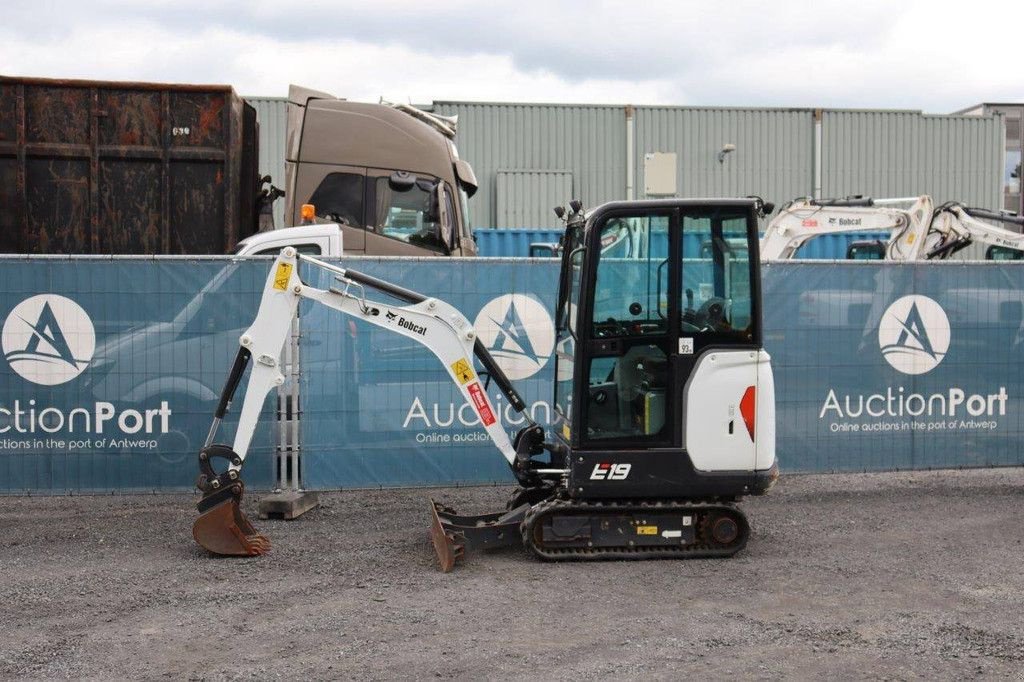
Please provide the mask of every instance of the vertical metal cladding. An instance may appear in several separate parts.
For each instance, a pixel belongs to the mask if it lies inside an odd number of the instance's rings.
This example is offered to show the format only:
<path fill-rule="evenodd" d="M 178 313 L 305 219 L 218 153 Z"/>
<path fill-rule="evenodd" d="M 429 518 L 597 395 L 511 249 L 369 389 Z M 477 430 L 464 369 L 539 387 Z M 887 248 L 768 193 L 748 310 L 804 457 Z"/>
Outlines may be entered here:
<path fill-rule="evenodd" d="M 245 101 L 256 109 L 259 128 L 259 172 L 261 176 L 270 175 L 274 186 L 285 189 L 285 139 L 287 127 L 287 98 L 267 97 L 247 97 Z M 284 227 L 284 200 L 278 200 L 273 207 L 274 221 L 275 227 Z"/>
<path fill-rule="evenodd" d="M 636 107 L 636 186 L 641 194 L 644 186 L 644 155 L 653 152 L 674 152 L 677 156 L 677 195 L 692 197 L 725 197 L 758 195 L 768 200 L 779 202 L 811 193 L 813 181 L 813 111 L 808 109 L 769 109 Z M 734 144 L 737 148 L 719 162 L 717 157 L 725 144 Z"/>
<path fill-rule="evenodd" d="M 900 197 L 930 194 L 937 205 L 947 201 L 959 201 L 972 206 L 997 209 L 1001 206 L 1004 136 L 1002 115 L 980 116 L 924 115 L 916 111 L 853 111 L 833 110 L 823 112 L 822 171 L 824 196 L 868 195 L 876 197 Z M 957 259 L 984 259 L 985 247 L 974 244 L 963 252 Z"/>
<path fill-rule="evenodd" d="M 823 114 L 823 196 L 844 196 L 850 194 L 863 194 L 878 197 L 899 197 L 929 193 L 937 204 L 947 201 L 960 201 L 970 205 L 995 209 L 1000 206 L 1003 147 L 1003 124 L 1001 115 L 978 116 L 925 115 L 915 111 L 860 111 L 826 110 Z"/>
<path fill-rule="evenodd" d="M 497 172 L 495 185 L 496 219 L 494 227 L 501 228 L 512 228 L 525 225 L 535 228 L 557 228 L 561 223 L 554 212 L 553 207 L 566 204 L 569 198 L 573 196 L 573 175 L 571 171 L 546 170 L 502 171 Z"/>
<path fill-rule="evenodd" d="M 557 170 L 571 172 L 573 196 L 560 198 L 551 206 L 542 206 L 554 197 L 544 196 L 528 199 L 534 204 L 522 210 L 529 215 L 539 214 L 573 198 L 580 198 L 587 206 L 625 197 L 626 161 L 625 109 L 621 106 L 480 103 L 460 102 L 435 102 L 432 111 L 446 115 L 458 115 L 459 121 L 456 143 L 461 157 L 471 162 L 480 184 L 480 189 L 470 201 L 470 216 L 474 227 L 492 227 L 498 223 L 496 192 L 499 171 Z M 533 225 L 520 225 L 517 227 L 540 227 Z"/>

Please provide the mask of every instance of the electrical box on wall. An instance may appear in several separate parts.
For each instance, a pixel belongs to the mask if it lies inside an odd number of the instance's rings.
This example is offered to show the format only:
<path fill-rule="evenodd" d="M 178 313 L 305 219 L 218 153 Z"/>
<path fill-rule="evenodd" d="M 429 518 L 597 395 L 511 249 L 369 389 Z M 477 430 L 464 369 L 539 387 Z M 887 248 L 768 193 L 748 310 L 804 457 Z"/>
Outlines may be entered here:
<path fill-rule="evenodd" d="M 649 197 L 668 196 L 675 196 L 677 192 L 677 165 L 676 152 L 653 152 L 645 154 L 644 163 L 645 196 Z"/>

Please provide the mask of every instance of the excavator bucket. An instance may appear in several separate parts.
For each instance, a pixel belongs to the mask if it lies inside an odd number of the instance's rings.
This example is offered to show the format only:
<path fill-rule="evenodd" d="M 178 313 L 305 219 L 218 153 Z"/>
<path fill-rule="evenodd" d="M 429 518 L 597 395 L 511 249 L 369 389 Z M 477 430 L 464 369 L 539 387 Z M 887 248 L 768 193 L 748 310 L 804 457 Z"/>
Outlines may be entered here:
<path fill-rule="evenodd" d="M 193 536 L 197 543 L 213 554 L 229 556 L 253 556 L 262 555 L 270 550 L 270 540 L 257 531 L 240 509 L 241 491 L 241 483 L 227 489 L 227 494 L 216 493 L 203 499 L 199 504 L 200 515 L 193 525 Z"/>
<path fill-rule="evenodd" d="M 212 466 L 212 460 L 223 459 L 237 466 L 243 460 L 227 445 L 213 444 L 205 447 L 199 453 L 200 474 L 196 485 L 204 494 L 197 506 L 200 515 L 193 524 L 193 536 L 196 542 L 213 554 L 228 556 L 255 556 L 265 554 L 270 548 L 270 541 L 256 530 L 241 510 L 241 502 L 245 484 L 239 479 L 237 471 L 228 469 L 222 473 L 217 473 Z"/>
<path fill-rule="evenodd" d="M 193 536 L 200 545 L 212 553 L 227 556 L 257 556 L 270 551 L 270 541 L 257 530 L 242 511 L 242 494 L 246 487 L 236 472 L 230 471 L 217 475 L 210 466 L 210 459 L 216 457 L 225 457 L 224 452 L 234 456 L 224 445 L 212 445 L 204 448 L 200 456 L 200 465 L 203 471 L 196 485 L 205 493 L 197 506 L 199 517 L 193 525 Z"/>

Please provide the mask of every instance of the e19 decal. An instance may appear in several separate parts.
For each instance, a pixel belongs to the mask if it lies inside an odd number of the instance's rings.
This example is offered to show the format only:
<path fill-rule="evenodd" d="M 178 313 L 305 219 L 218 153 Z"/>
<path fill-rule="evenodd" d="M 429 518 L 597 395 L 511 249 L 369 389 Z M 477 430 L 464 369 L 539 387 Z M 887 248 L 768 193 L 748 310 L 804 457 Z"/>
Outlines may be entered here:
<path fill-rule="evenodd" d="M 631 464 L 627 463 L 599 463 L 594 468 L 589 480 L 606 480 L 610 481 L 621 480 L 625 480 L 629 475 L 631 468 Z"/>

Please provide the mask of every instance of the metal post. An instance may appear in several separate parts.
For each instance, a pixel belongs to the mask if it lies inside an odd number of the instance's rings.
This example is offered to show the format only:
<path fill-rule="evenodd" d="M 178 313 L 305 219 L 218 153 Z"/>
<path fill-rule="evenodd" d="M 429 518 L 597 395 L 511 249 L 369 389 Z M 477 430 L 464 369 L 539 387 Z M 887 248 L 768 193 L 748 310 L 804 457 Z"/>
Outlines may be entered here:
<path fill-rule="evenodd" d="M 283 347 L 281 363 L 286 382 L 277 388 L 277 410 L 275 460 L 277 471 L 276 489 L 280 491 L 297 491 L 301 489 L 300 463 L 301 450 L 299 440 L 299 412 L 298 408 L 300 371 L 299 358 L 299 322 L 297 314 L 292 323 L 292 328 L 288 343 Z"/>
<path fill-rule="evenodd" d="M 626 138 L 626 200 L 633 200 L 635 192 L 634 186 L 635 178 L 635 108 L 631 105 L 625 105 Z"/>
<path fill-rule="evenodd" d="M 277 390 L 277 415 L 275 439 L 275 464 L 277 468 L 276 488 L 274 494 L 263 497 L 259 504 L 260 517 L 265 519 L 273 517 L 291 520 L 319 505 L 318 494 L 303 489 L 301 446 L 301 403 L 300 399 L 301 359 L 300 355 L 301 321 L 297 313 L 292 321 L 291 334 L 282 351 L 281 368 L 286 380 Z"/>
<path fill-rule="evenodd" d="M 813 149 L 813 197 L 817 199 L 821 199 L 822 189 L 822 109 L 815 109 L 813 112 L 814 130 Z"/>

